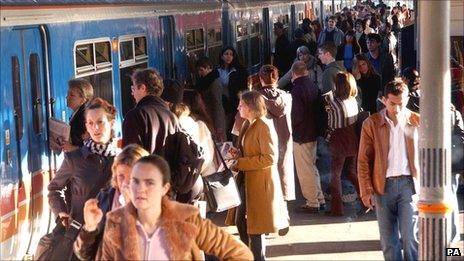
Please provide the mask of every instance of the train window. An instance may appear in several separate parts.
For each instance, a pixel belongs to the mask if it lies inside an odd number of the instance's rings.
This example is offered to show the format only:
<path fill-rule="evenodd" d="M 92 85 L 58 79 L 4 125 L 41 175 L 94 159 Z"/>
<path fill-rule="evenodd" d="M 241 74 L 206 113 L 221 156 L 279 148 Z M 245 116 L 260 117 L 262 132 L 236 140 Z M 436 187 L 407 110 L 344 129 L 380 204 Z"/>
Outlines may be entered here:
<path fill-rule="evenodd" d="M 134 40 L 134 45 L 135 53 L 136 57 L 147 57 L 147 50 L 146 37 L 144 36 L 140 36 L 142 37 L 135 37 Z"/>
<path fill-rule="evenodd" d="M 95 43 L 95 55 L 96 59 L 97 69 L 104 68 L 110 66 L 111 66 L 111 47 L 110 42 L 107 41 L 103 42 Z"/>
<path fill-rule="evenodd" d="M 219 29 L 209 29 L 208 32 L 207 41 L 208 39 L 208 45 L 210 45 L 210 46 L 214 43 L 222 43 L 222 34 L 221 29 L 217 28 Z"/>
<path fill-rule="evenodd" d="M 260 61 L 260 40 L 259 36 L 255 36 L 250 38 L 251 52 L 251 65 L 254 66 L 259 65 Z"/>
<path fill-rule="evenodd" d="M 76 68 L 77 70 L 82 69 L 86 70 L 85 69 L 90 67 L 90 69 L 93 69 L 94 63 L 93 44 L 91 43 L 89 44 L 85 44 L 76 46 L 76 51 L 75 49 L 76 57 Z"/>
<path fill-rule="evenodd" d="M 304 18 L 304 13 L 303 12 L 299 12 L 298 15 L 298 23 L 301 24 L 303 22 Z"/>
<path fill-rule="evenodd" d="M 15 119 L 16 135 L 18 140 L 21 140 L 23 135 L 22 109 L 21 91 L 20 78 L 20 71 L 19 60 L 17 56 L 13 56 L 12 59 L 12 65 L 13 93 L 14 115 Z"/>
<path fill-rule="evenodd" d="M 43 120 L 42 113 L 41 87 L 40 81 L 39 64 L 39 58 L 37 52 L 30 55 L 29 63 L 30 73 L 30 78 L 32 94 L 31 96 L 33 109 L 33 127 L 35 134 L 40 134 L 42 131 Z"/>
<path fill-rule="evenodd" d="M 202 47 L 204 43 L 204 40 L 203 29 L 196 29 L 195 32 L 195 45 L 199 47 Z"/>
<path fill-rule="evenodd" d="M 204 40 L 203 29 L 199 28 L 201 29 L 194 29 L 186 31 L 185 36 L 186 43 L 186 47 L 187 51 L 201 49 L 205 48 L 204 47 Z"/>
<path fill-rule="evenodd" d="M 195 45 L 194 36 L 194 30 L 190 30 L 185 33 L 186 46 L 188 50 L 189 49 Z"/>
<path fill-rule="evenodd" d="M 260 29 L 259 31 L 259 23 L 253 23 L 251 27 L 251 34 L 259 33 Z"/>
<path fill-rule="evenodd" d="M 249 63 L 248 60 L 248 39 L 243 39 L 245 40 L 237 41 L 237 53 L 240 59 L 240 60 L 245 67 L 248 67 Z"/>
<path fill-rule="evenodd" d="M 134 59 L 132 41 L 121 41 L 119 44 L 120 57 L 120 61 L 125 61 Z"/>
<path fill-rule="evenodd" d="M 240 37 L 248 35 L 248 29 L 247 25 L 237 25 L 237 37 Z"/>
<path fill-rule="evenodd" d="M 217 29 L 209 29 L 207 38 L 208 40 L 207 45 L 208 43 L 208 56 L 211 60 L 214 65 L 215 65 L 219 62 L 218 58 L 222 49 L 222 33 L 220 28 L 215 28 Z"/>

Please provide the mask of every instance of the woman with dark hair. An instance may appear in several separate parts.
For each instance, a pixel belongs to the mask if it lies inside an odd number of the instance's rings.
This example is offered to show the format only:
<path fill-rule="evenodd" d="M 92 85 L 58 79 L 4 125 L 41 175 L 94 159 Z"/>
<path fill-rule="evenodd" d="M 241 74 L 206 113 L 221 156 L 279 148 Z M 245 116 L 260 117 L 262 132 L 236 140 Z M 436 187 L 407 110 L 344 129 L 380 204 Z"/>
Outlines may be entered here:
<path fill-rule="evenodd" d="M 356 157 L 358 149 L 358 139 L 354 128 L 359 110 L 356 99 L 357 93 L 357 88 L 355 80 L 351 73 L 341 72 L 336 75 L 335 80 L 335 89 L 333 93 L 333 99 L 329 101 L 328 119 L 329 135 L 329 149 L 331 156 L 331 175 L 330 182 L 331 204 L 331 210 L 327 214 L 333 216 L 342 216 L 344 212 L 343 210 L 341 178 L 342 173 L 347 173 L 347 179 L 351 181 L 359 196 L 359 186 L 357 178 L 356 165 Z"/>
<path fill-rule="evenodd" d="M 176 202 L 169 199 L 167 194 L 170 189 L 171 175 L 169 165 L 162 157 L 155 155 L 150 155 L 141 158 L 135 164 L 132 170 L 129 186 L 130 192 L 130 201 L 124 206 L 108 213 L 106 224 L 99 256 L 101 260 L 203 260 L 204 256 L 201 251 L 208 255 L 213 255 L 222 260 L 251 260 L 253 256 L 248 248 L 236 238 L 214 224 L 208 219 L 202 218 L 197 207 Z"/>
<path fill-rule="evenodd" d="M 402 75 L 402 80 L 407 84 L 409 91 L 409 100 L 407 106 L 407 108 L 417 113 L 419 113 L 420 98 L 420 90 L 419 86 L 420 78 L 419 73 L 416 69 L 411 67 L 408 67 L 403 70 Z"/>
<path fill-rule="evenodd" d="M 60 168 L 48 186 L 48 195 L 50 206 L 54 214 L 59 217 L 64 225 L 68 225 L 71 219 L 83 224 L 83 210 L 84 204 L 87 200 L 96 196 L 100 190 L 108 185 L 111 178 L 111 168 L 114 158 L 118 151 L 114 137 L 113 128 L 116 115 L 116 108 L 101 98 L 96 98 L 90 102 L 86 108 L 84 113 L 86 129 L 90 137 L 83 142 L 84 145 L 79 149 L 65 154 L 64 160 Z M 62 191 L 67 185 L 70 190 L 70 201 L 64 200 L 62 196 Z"/>
<path fill-rule="evenodd" d="M 354 30 L 348 30 L 345 34 L 344 40 L 342 44 L 337 48 L 337 53 L 336 60 L 341 61 L 343 61 L 343 64 L 345 68 L 346 68 L 348 72 L 351 72 L 353 67 L 353 59 L 356 55 L 360 53 L 361 49 L 356 39 Z"/>
<path fill-rule="evenodd" d="M 365 111 L 369 111 L 371 115 L 377 111 L 377 98 L 381 96 L 382 92 L 381 81 L 381 77 L 376 72 L 369 60 L 363 53 L 356 55 L 354 64 L 355 66 L 353 72 L 357 79 L 357 85 L 361 92 L 361 106 Z"/>
<path fill-rule="evenodd" d="M 359 44 L 361 49 L 361 53 L 365 53 L 368 52 L 367 46 L 367 42 L 366 35 L 364 32 L 365 28 L 365 22 L 361 19 L 357 19 L 355 22 L 355 37 Z"/>
<path fill-rule="evenodd" d="M 235 49 L 230 46 L 226 46 L 221 52 L 219 59 L 219 68 L 217 69 L 219 73 L 219 77 L 222 87 L 222 100 L 226 118 L 226 135 L 230 137 L 230 132 L 234 123 L 234 119 L 237 112 L 237 108 L 239 101 L 238 96 L 239 92 L 247 89 L 248 73 L 245 67 L 240 63 L 238 55 Z"/>
<path fill-rule="evenodd" d="M 258 91 L 249 91 L 241 94 L 239 106 L 240 116 L 246 120 L 242 127 L 238 141 L 238 147 L 241 154 L 233 153 L 237 162 L 231 168 L 240 172 L 237 177 L 237 181 L 242 200 L 242 204 L 235 209 L 229 210 L 226 221 L 227 225 L 236 225 L 241 239 L 252 250 L 255 260 L 265 260 L 265 233 L 274 233 L 289 226 L 285 204 L 283 198 L 277 166 L 278 150 L 278 140 L 276 131 L 267 124 L 264 118 L 267 112 L 264 98 Z"/>
<path fill-rule="evenodd" d="M 74 244 L 74 252 L 80 260 L 90 260 L 99 259 L 96 255 L 102 239 L 106 217 L 106 213 L 110 211 L 125 205 L 130 199 L 129 192 L 127 188 L 130 181 L 130 177 L 132 168 L 136 161 L 142 157 L 150 154 L 140 146 L 136 144 L 130 144 L 123 149 L 115 158 L 112 168 L 111 188 L 102 189 L 96 197 L 86 201 L 83 211 L 84 215 L 84 221 L 83 228 L 80 232 Z"/>

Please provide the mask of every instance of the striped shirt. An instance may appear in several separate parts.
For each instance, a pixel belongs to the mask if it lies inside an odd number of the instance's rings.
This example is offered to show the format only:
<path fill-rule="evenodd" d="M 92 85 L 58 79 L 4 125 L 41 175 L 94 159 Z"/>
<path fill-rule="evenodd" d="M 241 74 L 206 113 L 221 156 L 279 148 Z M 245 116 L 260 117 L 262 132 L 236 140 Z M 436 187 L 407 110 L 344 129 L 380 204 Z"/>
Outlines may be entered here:
<path fill-rule="evenodd" d="M 357 119 L 357 117 L 359 110 L 357 101 L 353 96 L 345 100 L 341 100 L 337 98 L 330 99 L 330 109 L 328 112 L 328 127 L 333 130 L 336 129 L 347 127 L 355 123 Z"/>

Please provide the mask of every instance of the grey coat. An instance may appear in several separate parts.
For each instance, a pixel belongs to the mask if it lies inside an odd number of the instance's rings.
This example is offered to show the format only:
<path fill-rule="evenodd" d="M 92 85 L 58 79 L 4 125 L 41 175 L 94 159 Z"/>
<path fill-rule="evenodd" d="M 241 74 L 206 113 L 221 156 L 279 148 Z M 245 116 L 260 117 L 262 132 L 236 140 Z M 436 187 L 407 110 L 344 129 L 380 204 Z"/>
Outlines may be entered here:
<path fill-rule="evenodd" d="M 334 43 L 337 47 L 341 45 L 343 42 L 344 35 L 343 31 L 337 28 L 335 28 L 334 37 Z M 320 45 L 324 43 L 325 41 L 327 30 L 325 29 L 320 35 L 318 41 L 318 45 Z"/>
<path fill-rule="evenodd" d="M 335 76 L 340 72 L 346 71 L 345 67 L 342 65 L 340 61 L 334 61 L 326 66 L 325 70 L 323 71 L 322 78 L 322 87 L 321 91 L 323 95 L 335 89 Z"/>
<path fill-rule="evenodd" d="M 88 199 L 96 197 L 100 189 L 108 186 L 111 179 L 111 168 L 114 157 L 105 157 L 92 153 L 85 145 L 79 149 L 65 154 L 64 160 L 61 166 L 51 181 L 48 186 L 48 192 L 49 203 L 53 213 L 57 216 L 59 212 L 71 213 L 72 218 L 82 223 L 83 221 L 83 210 L 84 204 Z M 70 191 L 70 203 L 65 201 L 63 194 L 63 190 L 66 186 Z"/>

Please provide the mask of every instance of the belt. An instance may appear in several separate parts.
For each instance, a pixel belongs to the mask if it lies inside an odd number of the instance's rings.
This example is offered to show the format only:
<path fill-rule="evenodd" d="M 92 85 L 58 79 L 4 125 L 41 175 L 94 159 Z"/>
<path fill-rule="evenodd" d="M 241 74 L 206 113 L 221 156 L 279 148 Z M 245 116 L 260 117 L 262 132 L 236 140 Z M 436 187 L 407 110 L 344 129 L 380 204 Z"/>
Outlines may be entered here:
<path fill-rule="evenodd" d="M 409 178 L 412 176 L 410 175 L 399 175 L 397 176 L 391 176 L 386 178 L 387 180 L 391 180 L 405 178 Z"/>

